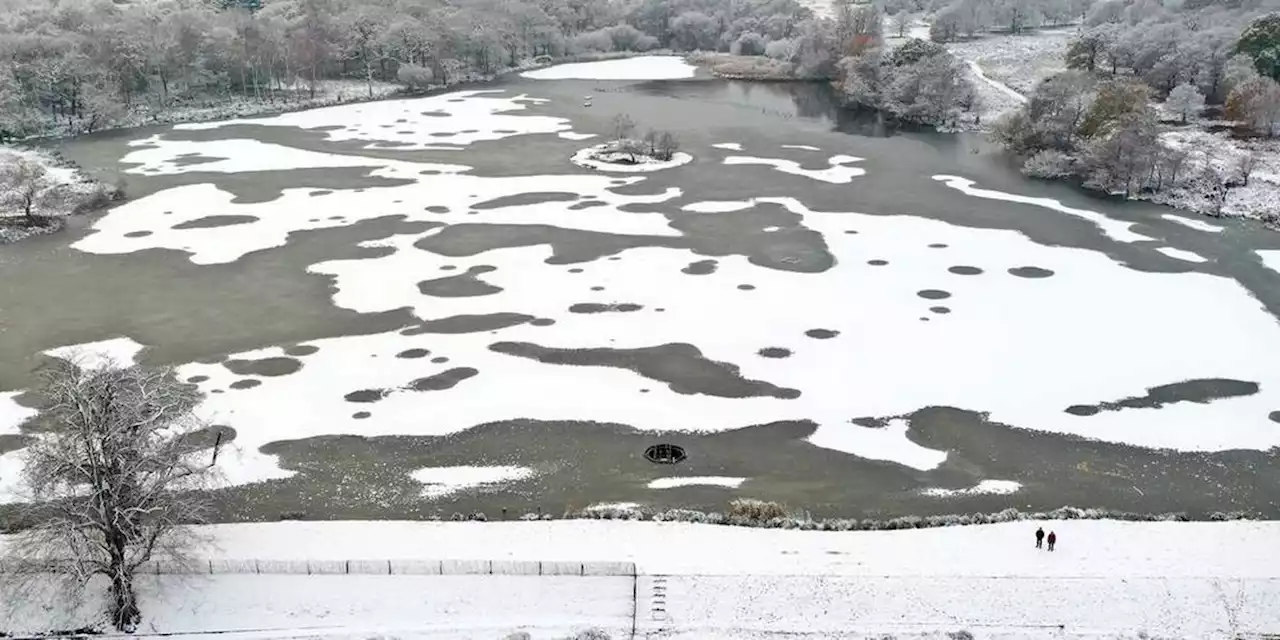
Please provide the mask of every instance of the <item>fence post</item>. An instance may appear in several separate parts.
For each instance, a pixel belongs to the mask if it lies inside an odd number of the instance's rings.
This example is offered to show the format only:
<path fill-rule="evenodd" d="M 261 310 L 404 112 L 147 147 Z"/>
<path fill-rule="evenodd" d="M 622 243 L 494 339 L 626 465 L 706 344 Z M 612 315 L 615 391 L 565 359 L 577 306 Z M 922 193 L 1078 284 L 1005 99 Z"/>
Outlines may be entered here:
<path fill-rule="evenodd" d="M 392 565 L 391 560 L 388 560 L 387 563 L 388 571 L 388 575 L 393 575 Z"/>
<path fill-rule="evenodd" d="M 208 562 L 209 574 L 212 575 L 213 573 L 213 565 L 212 560 L 211 558 Z"/>

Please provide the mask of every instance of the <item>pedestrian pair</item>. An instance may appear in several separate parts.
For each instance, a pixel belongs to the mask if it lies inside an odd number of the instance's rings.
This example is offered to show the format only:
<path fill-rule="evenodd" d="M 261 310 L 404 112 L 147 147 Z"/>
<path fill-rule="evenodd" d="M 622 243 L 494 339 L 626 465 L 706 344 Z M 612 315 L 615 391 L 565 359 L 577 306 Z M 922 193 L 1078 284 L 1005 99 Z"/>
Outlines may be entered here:
<path fill-rule="evenodd" d="M 1038 528 L 1035 534 L 1036 542 L 1036 548 L 1038 549 L 1042 548 L 1046 538 L 1043 528 Z M 1056 543 L 1056 532 L 1050 531 L 1047 537 L 1048 551 L 1053 551 Z"/>

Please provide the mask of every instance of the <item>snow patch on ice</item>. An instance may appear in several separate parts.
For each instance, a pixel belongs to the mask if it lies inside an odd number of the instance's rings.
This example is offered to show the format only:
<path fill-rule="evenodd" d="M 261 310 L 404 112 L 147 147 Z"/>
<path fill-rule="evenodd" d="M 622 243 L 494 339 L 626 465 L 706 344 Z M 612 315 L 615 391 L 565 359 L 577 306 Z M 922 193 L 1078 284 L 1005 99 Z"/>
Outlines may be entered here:
<path fill-rule="evenodd" d="M 605 215 L 626 203 L 654 203 L 680 196 L 680 190 L 672 187 L 659 196 L 623 196 L 610 191 L 614 186 L 608 176 L 578 175 L 483 177 L 448 172 L 452 166 L 388 161 L 372 172 L 373 176 L 412 181 L 401 186 L 336 190 L 319 197 L 311 188 L 286 188 L 277 200 L 241 204 L 234 194 L 206 182 L 171 188 L 119 205 L 94 223 L 95 232 L 71 244 L 72 248 L 95 254 L 124 254 L 159 248 L 187 252 L 192 263 L 204 265 L 235 262 L 249 253 L 286 245 L 290 234 L 303 230 L 343 227 L 374 218 L 399 215 L 410 221 L 457 223 L 551 224 L 564 227 L 609 232 L 678 235 L 662 214 Z M 609 209 L 598 207 L 588 211 L 567 210 L 560 202 L 468 212 L 473 203 L 520 194 L 551 191 L 577 193 L 609 204 Z M 215 215 L 238 223 L 223 226 L 191 227 L 189 223 Z M 437 171 L 432 175 L 420 175 L 423 170 Z"/>
<path fill-rule="evenodd" d="M 975 197 L 1013 202 L 1046 208 L 1090 221 L 1100 228 L 1107 236 L 1119 242 L 1134 242 L 1153 239 L 1130 230 L 1133 223 L 1124 221 L 1114 220 L 1094 211 L 1069 207 L 1054 199 L 1025 196 L 975 187 L 975 181 L 952 175 L 934 175 L 933 179 L 944 183 L 949 187 Z"/>
<path fill-rule="evenodd" d="M 459 149 L 476 142 L 498 140 L 512 136 L 567 131 L 572 128 L 568 119 L 555 117 L 515 114 L 535 101 L 524 94 L 504 98 L 487 94 L 503 93 L 499 90 L 476 90 L 442 94 L 430 97 L 349 104 L 283 114 L 270 117 L 175 125 L 174 130 L 207 130 L 236 125 L 247 125 L 320 129 L 329 141 L 364 141 L 369 149 L 421 150 Z"/>
<path fill-rule="evenodd" d="M 671 477 L 655 479 L 647 484 L 648 489 L 666 489 L 689 486 L 717 486 L 729 488 L 737 488 L 748 478 L 740 477 L 706 476 L 687 476 L 683 477 Z"/>
<path fill-rule="evenodd" d="M 865 175 L 867 170 L 857 167 L 845 166 L 863 159 L 846 155 L 835 155 L 828 159 L 829 167 L 825 169 L 813 170 L 805 169 L 797 162 L 793 160 L 744 156 L 729 156 L 724 159 L 724 165 L 763 165 L 772 166 L 775 170 L 785 173 L 801 176 L 820 181 L 835 184 L 846 184 L 851 182 L 854 177 Z"/>
<path fill-rule="evenodd" d="M 137 356 L 145 347 L 128 337 L 119 337 L 102 341 L 59 347 L 45 351 L 45 355 L 73 362 L 82 368 L 95 369 L 109 365 L 128 367 L 135 365 Z"/>
<path fill-rule="evenodd" d="M 662 80 L 691 78 L 695 75 L 696 67 L 687 63 L 683 57 L 675 56 L 639 56 L 630 58 L 556 65 L 542 69 L 521 73 L 521 77 L 538 80 L 566 80 L 571 79 L 594 80 Z"/>
<path fill-rule="evenodd" d="M 580 141 L 590 139 L 596 137 L 597 134 L 580 133 L 578 132 L 569 131 L 565 132 L 561 132 L 557 133 L 557 136 L 563 139 L 574 141 Z"/>
<path fill-rule="evenodd" d="M 236 173 L 322 168 L 411 166 L 418 171 L 431 170 L 447 173 L 456 173 L 469 170 L 469 166 L 449 164 L 426 163 L 402 164 L 377 158 L 317 152 L 249 139 L 228 139 L 205 141 L 166 140 L 161 133 L 150 137 L 130 142 L 132 150 L 119 161 L 123 164 L 139 164 L 128 169 L 126 173 L 148 175 L 170 175 L 195 172 Z M 189 162 L 194 157 L 199 157 L 205 161 Z"/>
<path fill-rule="evenodd" d="M 1008 495 L 1016 492 L 1022 487 L 1019 482 L 1005 480 L 983 480 L 973 487 L 961 489 L 929 488 L 922 490 L 922 494 L 934 497 L 949 497 L 986 494 L 999 495 Z"/>
<path fill-rule="evenodd" d="M 1207 259 L 1200 255 L 1190 251 L 1171 247 L 1160 247 L 1155 250 L 1172 258 L 1189 262 L 1200 263 L 1207 262 Z"/>
<path fill-rule="evenodd" d="M 821 149 L 817 147 L 808 145 L 780 145 L 784 148 L 801 150 L 812 151 L 821 151 Z"/>
<path fill-rule="evenodd" d="M 717 143 L 711 145 L 713 148 L 725 150 L 738 151 L 743 151 L 743 146 L 739 143 Z"/>
<path fill-rule="evenodd" d="M 745 201 L 702 201 L 683 206 L 681 210 L 696 213 L 723 213 L 743 210 L 751 208 L 755 204 L 753 200 Z"/>
<path fill-rule="evenodd" d="M 1223 231 L 1224 227 L 1207 223 L 1203 221 L 1172 214 L 1163 214 L 1162 218 L 1196 230 L 1212 233 L 1219 233 Z"/>
<path fill-rule="evenodd" d="M 816 446 L 854 454 L 867 459 L 892 461 L 922 471 L 934 470 L 946 460 L 948 452 L 930 449 L 917 444 L 907 438 L 908 421 L 896 418 L 883 427 L 864 427 L 850 423 L 835 425 L 816 432 L 806 440 Z"/>
<path fill-rule="evenodd" d="M 518 466 L 454 466 L 452 467 L 429 467 L 417 470 L 410 474 L 413 479 L 425 485 L 422 493 L 424 497 L 435 499 L 472 489 L 490 487 L 533 477 L 536 473 L 530 468 Z"/>
<path fill-rule="evenodd" d="M 1256 252 L 1264 266 L 1280 275 L 1280 250 L 1257 250 Z"/>

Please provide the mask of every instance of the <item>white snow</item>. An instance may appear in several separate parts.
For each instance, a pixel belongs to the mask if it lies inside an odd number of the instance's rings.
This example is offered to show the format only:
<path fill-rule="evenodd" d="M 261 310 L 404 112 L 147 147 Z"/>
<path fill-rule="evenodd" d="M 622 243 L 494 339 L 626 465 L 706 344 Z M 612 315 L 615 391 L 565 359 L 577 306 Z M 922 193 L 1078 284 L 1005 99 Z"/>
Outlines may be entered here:
<path fill-rule="evenodd" d="M 136 357 L 145 347 L 128 337 L 119 337 L 96 342 L 64 346 L 43 352 L 48 356 L 71 361 L 83 368 L 93 369 L 109 365 L 127 367 L 136 364 Z"/>
<path fill-rule="evenodd" d="M 1160 140 L 1167 148 L 1187 152 L 1178 187 L 1165 189 L 1152 196 L 1153 200 L 1190 211 L 1231 216 L 1256 217 L 1268 212 L 1274 212 L 1280 202 L 1276 197 L 1280 192 L 1280 141 L 1272 140 L 1241 141 L 1232 139 L 1227 132 L 1212 133 L 1192 127 L 1161 133 Z M 1221 176 L 1238 176 L 1240 164 L 1253 153 L 1256 163 L 1245 186 L 1232 187 L 1228 190 L 1220 211 L 1216 211 L 1217 205 L 1206 198 L 1198 181 L 1188 179 L 1199 174 L 1210 162 Z"/>
<path fill-rule="evenodd" d="M 738 488 L 748 478 L 738 477 L 710 476 L 686 476 L 682 477 L 670 477 L 656 479 L 648 483 L 647 487 L 651 489 L 666 489 L 689 486 L 718 486 L 728 488 Z"/>
<path fill-rule="evenodd" d="M 517 113 L 538 100 L 524 95 L 501 97 L 489 95 L 503 92 L 496 90 L 450 92 L 430 97 L 339 105 L 260 118 L 239 119 L 175 125 L 175 130 L 206 130 L 235 125 L 247 125 L 322 129 L 326 139 L 334 142 L 361 141 L 370 149 L 386 148 L 400 150 L 445 150 L 460 149 L 475 142 L 497 140 L 516 135 L 565 132 L 571 129 L 568 119 Z"/>
<path fill-rule="evenodd" d="M 140 577 L 146 632 L 259 630 L 246 637 L 344 637 L 499 638 L 521 626 L 539 639 L 566 637 L 566 630 L 595 626 L 628 638 L 634 611 L 637 637 L 729 640 L 790 637 L 862 637 L 939 638 L 967 628 L 985 638 L 1186 638 L 1224 640 L 1273 632 L 1280 623 L 1280 555 L 1273 553 L 1279 522 L 1177 523 L 1173 522 L 1055 521 L 913 530 L 833 533 L 684 524 L 595 521 L 472 523 L 392 522 L 297 522 L 218 525 L 200 528 L 215 541 L 217 557 L 269 561 L 419 560 L 633 561 L 639 577 L 359 575 L 218 575 L 198 577 Z M 8 599 L 10 625 L 22 629 L 74 628 L 48 621 L 72 622 L 45 598 Z M 1038 526 L 1059 536 L 1055 552 L 1034 549 L 1033 533 Z"/>
<path fill-rule="evenodd" d="M 121 163 L 140 165 L 127 169 L 126 173 L 153 175 L 171 175 L 192 172 L 236 173 L 319 168 L 367 167 L 374 168 L 411 166 L 419 171 L 434 170 L 444 173 L 456 173 L 471 169 L 465 165 L 416 163 L 411 165 L 369 157 L 316 152 L 249 139 L 226 139 L 196 142 L 165 139 L 161 133 L 150 137 L 130 142 L 128 146 L 136 148 L 121 158 Z M 199 156 L 207 161 L 184 165 L 183 159 Z"/>
<path fill-rule="evenodd" d="M 681 208 L 684 211 L 698 213 L 724 213 L 744 210 L 752 208 L 755 204 L 755 200 L 748 200 L 746 201 L 703 201 L 692 203 Z"/>
<path fill-rule="evenodd" d="M 821 151 L 821 149 L 817 147 L 808 145 L 780 145 L 784 148 L 811 151 Z M 736 149 L 740 151 L 742 149 Z"/>
<path fill-rule="evenodd" d="M 718 143 L 710 145 L 714 148 L 725 150 L 739 151 L 739 152 L 743 150 L 742 144 L 738 143 Z"/>
<path fill-rule="evenodd" d="M 1171 247 L 1158 247 L 1156 251 L 1176 259 L 1189 262 L 1200 263 L 1207 262 L 1207 259 L 1200 255 L 1190 251 Z"/>
<path fill-rule="evenodd" d="M 562 64 L 522 73 L 522 77 L 539 80 L 558 80 L 573 79 L 596 80 L 660 80 L 692 78 L 697 68 L 687 63 L 683 57 L 675 56 L 639 56 L 630 58 L 579 63 Z"/>
<path fill-rule="evenodd" d="M 1014 90 L 1007 85 L 1003 83 L 988 77 L 977 62 L 973 60 L 965 60 L 976 77 L 981 81 L 986 83 L 992 87 L 1008 96 L 1016 102 L 1021 103 L 1026 103 L 1028 99 L 1024 95 Z"/>
<path fill-rule="evenodd" d="M 857 167 L 845 166 L 851 163 L 858 162 L 863 158 L 845 155 L 835 155 L 828 159 L 829 168 L 815 170 L 805 169 L 797 162 L 793 160 L 744 156 L 729 156 L 724 159 L 724 165 L 763 165 L 772 166 L 775 170 L 833 184 L 846 184 L 851 182 L 854 177 L 865 175 L 867 170 Z"/>
<path fill-rule="evenodd" d="M 37 414 L 36 410 L 25 407 L 16 402 L 15 398 L 23 392 L 20 391 L 11 391 L 7 392 L 0 392 L 0 434 L 18 434 L 20 425 Z"/>
<path fill-rule="evenodd" d="M 199 387 L 209 393 L 201 414 L 237 429 L 240 449 L 219 459 L 236 484 L 289 475 L 257 448 L 269 442 L 337 433 L 447 435 L 487 422 L 519 418 L 624 423 L 645 431 L 723 431 L 779 420 L 811 419 L 820 425 L 809 441 L 818 446 L 922 469 L 935 468 L 947 455 L 913 443 L 900 420 L 878 430 L 849 423 L 856 416 L 902 416 L 927 406 L 950 406 L 988 412 L 996 423 L 1142 446 L 1204 452 L 1238 448 L 1264 450 L 1280 445 L 1280 432 L 1266 416 L 1280 404 L 1280 373 L 1257 353 L 1280 350 L 1280 325 L 1233 280 L 1199 273 L 1160 274 L 1132 270 L 1095 251 L 1041 245 L 1014 231 L 966 228 L 917 217 L 815 212 L 789 197 L 687 203 L 685 210 L 723 216 L 761 204 L 779 205 L 800 216 L 800 224 L 821 234 L 838 263 L 824 274 L 758 268 L 740 256 L 719 257 L 714 274 L 692 277 L 680 271 L 703 256 L 678 248 L 639 248 L 622 251 L 616 259 L 577 264 L 548 264 L 554 253 L 547 244 L 489 250 L 474 256 L 450 257 L 413 247 L 436 230 L 378 240 L 390 253 L 379 258 L 334 260 L 310 266 L 309 271 L 331 277 L 335 305 L 365 314 L 405 309 L 424 320 L 512 312 L 556 321 L 551 327 L 520 324 L 489 333 L 404 335 L 395 332 L 312 341 L 320 352 L 302 358 L 302 370 L 249 389 L 229 390 L 236 377 L 220 364 L 184 364 L 182 376 L 209 375 Z M 264 219 L 333 213 L 404 212 L 414 219 L 432 219 L 387 201 L 452 203 L 444 221 L 496 221 L 678 239 L 665 215 L 619 211 L 627 202 L 664 202 L 674 195 L 619 197 L 603 175 L 484 179 L 454 174 L 424 187 L 398 187 L 314 198 L 290 193 L 270 204 L 226 204 L 222 213 L 257 212 Z M 560 348 L 638 348 L 671 343 L 695 344 L 709 359 L 737 364 L 743 377 L 801 391 L 797 399 L 676 393 L 665 384 L 619 368 L 557 366 L 495 352 L 488 345 L 503 340 Z M 1145 395 L 1147 387 L 1216 376 L 1259 382 L 1262 391 L 1250 396 L 1074 416 L 1064 408 Z M 608 205 L 575 212 L 555 201 L 462 214 L 471 192 L 485 198 L 534 191 L 570 191 L 600 199 Z M 189 230 L 191 251 L 200 261 L 229 261 L 255 246 L 284 243 L 284 235 L 218 236 L 229 229 Z M 417 283 L 481 266 L 495 267 L 477 277 L 501 292 L 471 297 L 425 297 Z M 411 381 L 456 367 L 475 368 L 477 374 L 444 391 L 408 391 Z M 637 304 L 641 309 L 632 313 L 571 314 L 565 310 L 581 302 Z M 386 389 L 387 396 L 371 404 L 347 402 L 343 396 L 361 389 Z M 1182 340 L 1205 326 L 1233 326 L 1210 342 Z M 393 356 L 413 347 L 450 360 L 440 364 Z M 1054 272 L 1041 279 L 1014 277 L 1007 269 L 1033 265 Z M 755 353 L 766 345 L 791 349 L 788 359 L 763 359 Z M 285 355 L 276 347 L 231 356 L 252 359 Z M 840 332 L 828 341 L 805 336 L 814 327 Z M 956 264 L 982 268 L 977 277 L 949 273 Z M 231 195 L 195 185 L 172 190 L 209 189 L 202 202 Z M 122 218 L 117 233 L 149 223 Z M 947 291 L 947 299 L 924 299 L 922 290 Z M 1068 209 L 1106 225 L 1112 222 L 1092 212 Z M 865 264 L 872 257 L 890 261 L 884 268 Z"/>
<path fill-rule="evenodd" d="M 579 133 L 577 132 L 568 131 L 566 132 L 561 132 L 557 133 L 557 136 L 563 139 L 574 141 L 581 141 L 596 137 L 596 134 Z"/>
<path fill-rule="evenodd" d="M 1256 252 L 1263 264 L 1275 273 L 1280 274 L 1280 250 L 1257 250 Z"/>
<path fill-rule="evenodd" d="M 625 173 L 645 173 L 667 169 L 690 163 L 694 159 L 690 154 L 683 152 L 675 152 L 669 160 L 659 160 L 651 156 L 643 155 L 635 155 L 636 164 L 606 161 L 598 158 L 602 155 L 609 160 L 618 160 L 632 157 L 628 154 L 617 152 L 605 152 L 614 145 L 610 142 L 579 150 L 569 160 L 576 165 L 601 171 Z"/>
<path fill-rule="evenodd" d="M 1153 239 L 1130 230 L 1133 223 L 1111 219 L 1102 214 L 1089 210 L 1065 206 L 1055 199 L 1025 196 L 975 187 L 975 181 L 952 175 L 936 175 L 932 178 L 971 196 L 1019 203 L 1051 209 L 1092 222 L 1102 230 L 1105 235 L 1119 242 L 1134 242 Z"/>
<path fill-rule="evenodd" d="M 973 487 L 962 489 L 928 488 L 923 490 L 923 494 L 936 497 L 948 497 L 968 495 L 990 494 L 995 495 L 1008 495 L 1016 492 L 1022 487 L 1019 482 L 1004 480 L 983 480 Z"/>
<path fill-rule="evenodd" d="M 423 495 L 429 498 L 439 498 L 472 489 L 485 488 L 530 478 L 536 475 L 532 469 L 524 467 L 508 466 L 475 466 L 429 467 L 414 471 L 410 476 L 415 480 L 424 484 Z"/>
<path fill-rule="evenodd" d="M 1212 233 L 1221 233 L 1224 229 L 1224 227 L 1207 223 L 1201 220 L 1192 219 L 1182 216 L 1171 214 L 1163 214 L 1162 218 L 1196 230 Z"/>
<path fill-rule="evenodd" d="M 810 443 L 820 447 L 846 452 L 868 459 L 892 461 L 924 472 L 936 468 L 946 460 L 948 452 L 929 449 L 913 442 L 906 437 L 908 422 L 902 419 L 894 419 L 883 427 L 864 427 L 850 423 L 834 425 L 821 429 L 807 439 Z"/>
<path fill-rule="evenodd" d="M 582 175 L 482 177 L 459 174 L 457 165 L 422 164 L 362 159 L 362 163 L 381 167 L 373 170 L 373 176 L 413 181 L 404 185 L 351 190 L 336 190 L 324 195 L 313 195 L 317 190 L 306 188 L 285 189 L 280 198 L 266 202 L 238 203 L 235 195 L 206 182 L 171 188 L 119 205 L 93 224 L 95 232 L 72 244 L 73 248 L 90 253 L 116 254 L 163 248 L 187 252 L 194 264 L 217 264 L 233 262 L 250 253 L 284 245 L 291 233 L 301 230 L 342 227 L 377 217 L 401 215 L 410 221 L 539 224 L 621 233 L 677 234 L 660 214 L 604 215 L 622 204 L 661 201 L 680 195 L 679 189 L 670 189 L 661 196 L 622 196 L 608 190 L 614 186 L 608 176 Z M 609 208 L 599 207 L 585 211 L 566 210 L 562 203 L 468 211 L 471 205 L 488 200 L 525 193 L 550 191 L 578 193 L 608 203 Z M 182 228 L 183 224 L 214 216 L 236 216 L 247 223 L 205 228 Z M 424 203 L 449 209 L 444 214 L 425 209 Z M 324 154 L 315 154 L 314 163 L 322 162 Z M 199 170 L 199 165 L 179 168 L 183 170 Z M 435 171 L 433 175 L 421 175 L 421 171 Z"/>
<path fill-rule="evenodd" d="M 0 164 L 11 161 L 10 158 L 23 158 L 44 166 L 47 178 L 55 184 L 69 186 L 76 186 L 86 183 L 86 178 L 76 169 L 59 165 L 52 156 L 45 152 L 37 149 L 30 149 L 18 148 L 7 145 L 0 145 Z"/>

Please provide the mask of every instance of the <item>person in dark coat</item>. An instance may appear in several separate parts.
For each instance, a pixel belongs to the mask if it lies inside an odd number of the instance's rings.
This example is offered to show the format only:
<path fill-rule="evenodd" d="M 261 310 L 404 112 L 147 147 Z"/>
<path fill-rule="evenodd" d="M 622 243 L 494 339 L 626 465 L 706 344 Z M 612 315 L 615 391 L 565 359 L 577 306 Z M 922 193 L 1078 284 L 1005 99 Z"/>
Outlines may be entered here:
<path fill-rule="evenodd" d="M 1035 545 L 1037 549 L 1042 548 L 1043 544 L 1043 540 L 1045 536 L 1045 533 L 1042 528 L 1038 528 L 1035 534 L 1036 543 Z"/>
<path fill-rule="evenodd" d="M 1057 538 L 1056 533 L 1051 531 L 1048 535 L 1047 541 L 1048 543 L 1048 551 L 1054 551 L 1055 544 Z"/>

